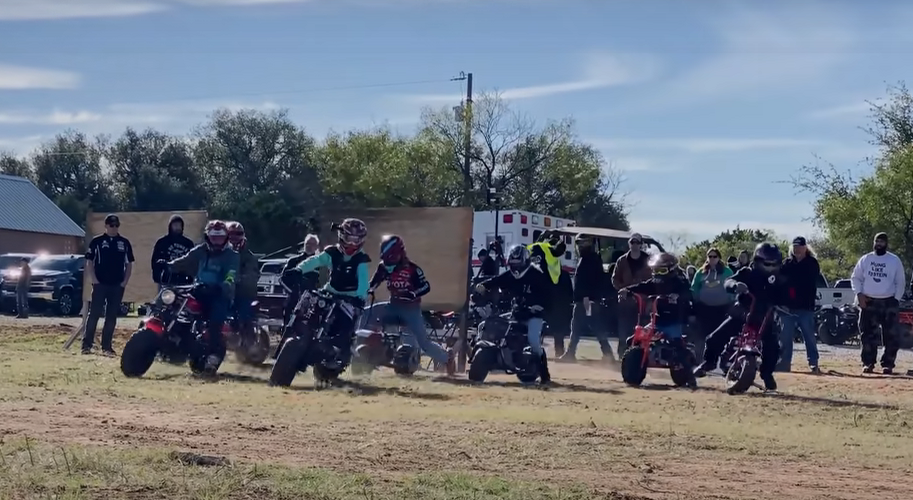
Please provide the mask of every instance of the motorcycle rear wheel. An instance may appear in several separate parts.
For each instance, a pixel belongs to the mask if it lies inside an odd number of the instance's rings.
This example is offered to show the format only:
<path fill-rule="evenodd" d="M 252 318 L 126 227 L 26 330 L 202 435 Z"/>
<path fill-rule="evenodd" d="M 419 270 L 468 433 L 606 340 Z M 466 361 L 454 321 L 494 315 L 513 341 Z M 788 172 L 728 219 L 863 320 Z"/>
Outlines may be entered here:
<path fill-rule="evenodd" d="M 733 362 L 726 374 L 727 393 L 731 395 L 742 394 L 748 391 L 754 383 L 757 374 L 758 368 L 757 360 L 756 356 L 751 355 L 740 354 Z"/>
<path fill-rule="evenodd" d="M 477 347 L 473 354 L 472 359 L 467 376 L 470 381 L 478 383 L 483 383 L 489 373 L 498 365 L 498 349 L 494 347 Z"/>
<path fill-rule="evenodd" d="M 263 364 L 269 356 L 271 348 L 271 340 L 267 329 L 263 328 L 259 328 L 255 331 L 256 339 L 255 345 L 251 346 L 247 346 L 242 342 L 235 352 L 236 358 L 239 363 L 254 366 L 259 366 Z"/>

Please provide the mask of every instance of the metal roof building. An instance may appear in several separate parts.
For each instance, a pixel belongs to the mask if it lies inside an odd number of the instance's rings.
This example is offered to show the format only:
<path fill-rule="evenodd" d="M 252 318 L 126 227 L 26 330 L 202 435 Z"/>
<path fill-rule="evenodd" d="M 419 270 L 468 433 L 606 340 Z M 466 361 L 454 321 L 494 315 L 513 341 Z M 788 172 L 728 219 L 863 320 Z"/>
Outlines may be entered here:
<path fill-rule="evenodd" d="M 84 230 L 64 213 L 54 202 L 47 197 L 29 180 L 25 178 L 0 174 L 0 254 L 13 252 L 32 253 L 46 252 L 55 254 L 64 253 L 78 253 L 81 249 L 85 234 Z"/>

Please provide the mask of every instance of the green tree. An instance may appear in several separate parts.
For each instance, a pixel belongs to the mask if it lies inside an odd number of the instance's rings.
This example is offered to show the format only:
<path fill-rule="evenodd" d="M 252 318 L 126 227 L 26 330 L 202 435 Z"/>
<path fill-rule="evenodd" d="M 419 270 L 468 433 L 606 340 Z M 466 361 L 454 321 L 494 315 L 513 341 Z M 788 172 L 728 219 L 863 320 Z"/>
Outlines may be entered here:
<path fill-rule="evenodd" d="M 785 254 L 788 248 L 785 241 L 781 240 L 773 231 L 758 229 L 745 229 L 738 227 L 722 232 L 710 240 L 705 240 L 689 245 L 682 254 L 683 263 L 699 266 L 706 260 L 706 253 L 712 247 L 718 248 L 724 261 L 730 256 L 738 257 L 739 253 L 745 250 L 752 251 L 757 244 L 764 242 L 778 243 Z"/>
<path fill-rule="evenodd" d="M 870 251 L 872 239 L 875 233 L 883 231 L 889 234 L 892 248 L 902 259 L 906 267 L 913 263 L 913 98 L 903 83 L 888 88 L 888 98 L 884 103 L 871 103 L 872 124 L 864 129 L 870 134 L 872 144 L 879 147 L 878 157 L 868 160 L 872 167 L 872 172 L 857 177 L 848 171 L 840 171 L 833 165 L 820 161 L 804 167 L 789 181 L 800 191 L 812 194 L 815 198 L 814 222 L 823 229 L 828 240 L 846 256 L 856 256 Z"/>
<path fill-rule="evenodd" d="M 11 152 L 0 152 L 0 174 L 22 177 L 24 177 L 34 181 L 34 173 L 32 168 L 28 161 L 17 157 Z"/>
<path fill-rule="evenodd" d="M 118 206 L 104 174 L 102 167 L 105 145 L 103 138 L 90 139 L 83 133 L 73 130 L 68 130 L 40 146 L 32 154 L 30 161 L 34 168 L 34 174 L 37 187 L 47 196 L 56 202 L 66 214 L 79 224 L 84 225 L 88 211 L 104 212 L 117 210 Z"/>
<path fill-rule="evenodd" d="M 129 127 L 123 135 L 107 148 L 105 155 L 111 166 L 116 193 L 119 203 L 124 210 L 139 211 L 158 211 L 200 209 L 206 206 L 207 201 L 200 177 L 194 165 L 191 148 L 185 141 L 151 129 L 139 133 Z"/>
<path fill-rule="evenodd" d="M 272 250 L 300 242 L 308 220 L 316 217 L 323 205 L 323 191 L 314 161 L 316 145 L 314 140 L 289 119 L 287 109 L 268 113 L 252 110 L 232 111 L 221 109 L 214 112 L 209 122 L 195 130 L 194 162 L 203 176 L 203 183 L 210 201 L 209 211 L 216 217 L 242 221 L 256 250 Z"/>

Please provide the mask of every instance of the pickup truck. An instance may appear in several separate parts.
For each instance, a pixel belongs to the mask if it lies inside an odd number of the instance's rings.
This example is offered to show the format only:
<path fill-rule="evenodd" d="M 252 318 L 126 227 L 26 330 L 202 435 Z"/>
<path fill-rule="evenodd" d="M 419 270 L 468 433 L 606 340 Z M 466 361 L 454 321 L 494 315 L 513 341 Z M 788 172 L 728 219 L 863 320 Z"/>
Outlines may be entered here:
<path fill-rule="evenodd" d="M 816 306 L 819 308 L 827 305 L 835 307 L 839 307 L 845 304 L 853 303 L 854 297 L 849 280 L 838 280 L 832 288 L 824 276 L 819 274 L 816 285 L 817 289 L 817 295 Z"/>

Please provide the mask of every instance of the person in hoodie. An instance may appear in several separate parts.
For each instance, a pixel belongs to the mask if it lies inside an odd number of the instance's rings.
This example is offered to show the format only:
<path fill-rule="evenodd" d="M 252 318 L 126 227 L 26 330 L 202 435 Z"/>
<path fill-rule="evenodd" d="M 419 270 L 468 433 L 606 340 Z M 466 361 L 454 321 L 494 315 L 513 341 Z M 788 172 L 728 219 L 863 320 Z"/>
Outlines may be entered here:
<path fill-rule="evenodd" d="M 797 327 L 802 335 L 806 348 L 806 355 L 810 373 L 821 374 L 818 366 L 819 356 L 817 345 L 815 318 L 817 295 L 817 281 L 821 272 L 819 264 L 812 249 L 808 247 L 805 237 L 799 236 L 793 240 L 789 255 L 781 270 L 787 285 L 787 297 L 784 303 L 789 310 L 789 314 L 778 313 L 781 324 L 780 333 L 781 354 L 777 371 L 790 372 L 793 354 L 794 335 Z"/>
<path fill-rule="evenodd" d="M 731 277 L 734 273 L 731 268 L 722 262 L 720 249 L 712 246 L 706 254 L 706 259 L 702 266 L 697 270 L 691 281 L 691 289 L 693 300 L 693 310 L 697 320 L 697 328 L 690 340 L 694 346 L 696 358 L 702 359 L 707 337 L 726 319 L 727 315 L 735 300 L 735 296 L 725 289 L 725 281 Z"/>
<path fill-rule="evenodd" d="M 242 338 L 248 341 L 254 341 L 254 320 L 256 316 L 256 312 L 252 306 L 253 302 L 257 300 L 258 286 L 260 275 L 260 267 L 258 258 L 247 246 L 247 241 L 244 227 L 241 223 L 234 221 L 226 223 L 229 241 L 232 247 L 239 255 L 239 270 L 233 306 L 236 317 L 241 327 Z"/>
<path fill-rule="evenodd" d="M 168 271 L 167 267 L 160 263 L 162 261 L 169 262 L 188 253 L 194 246 L 194 242 L 184 235 L 184 219 L 179 215 L 175 214 L 170 217 L 167 234 L 158 239 L 154 246 L 151 258 L 151 266 L 153 279 L 160 291 L 164 285 L 183 285 L 192 283 L 192 277 L 181 273 L 172 273 Z"/>
<path fill-rule="evenodd" d="M 585 333 L 593 333 L 597 338 L 605 360 L 614 360 L 611 348 L 607 338 L 607 333 L 603 327 L 601 319 L 600 302 L 606 277 L 601 258 L 595 248 L 593 239 L 582 234 L 574 238 L 579 258 L 574 278 L 573 287 L 574 301 L 570 342 L 564 355 L 558 359 L 562 362 L 576 362 L 576 352 L 581 336 Z"/>
<path fill-rule="evenodd" d="M 643 236 L 638 233 L 633 233 L 629 239 L 629 251 L 620 256 L 617 260 L 612 275 L 612 286 L 618 291 L 629 286 L 649 280 L 652 275 L 651 269 L 648 264 L 651 257 L 648 253 L 643 251 Z M 617 347 L 618 359 L 621 360 L 627 348 L 625 340 L 632 334 L 640 316 L 637 302 L 630 300 L 622 300 L 620 295 L 616 312 L 618 327 L 617 335 L 619 340 Z"/>

